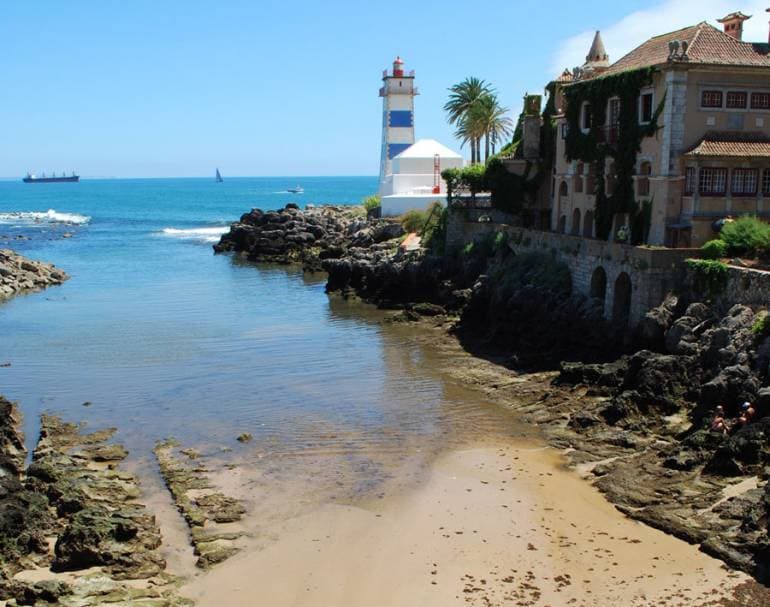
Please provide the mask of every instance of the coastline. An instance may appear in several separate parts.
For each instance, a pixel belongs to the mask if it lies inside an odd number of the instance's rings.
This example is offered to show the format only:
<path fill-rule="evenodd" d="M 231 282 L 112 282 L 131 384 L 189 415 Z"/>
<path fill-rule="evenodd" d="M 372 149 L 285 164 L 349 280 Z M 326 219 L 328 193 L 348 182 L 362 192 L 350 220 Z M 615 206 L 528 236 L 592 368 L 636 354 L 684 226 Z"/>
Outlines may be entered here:
<path fill-rule="evenodd" d="M 461 387 L 469 407 L 495 406 L 513 413 L 487 436 L 483 428 L 469 429 L 460 443 L 451 441 L 417 459 L 415 474 L 403 479 L 377 479 L 360 494 L 337 495 L 336 486 L 348 471 L 325 471 L 323 457 L 269 464 L 247 448 L 234 457 L 217 457 L 218 444 L 200 460 L 190 448 L 178 450 L 190 460 L 183 476 L 206 476 L 207 488 L 193 484 L 177 494 L 175 507 L 164 487 L 156 488 L 156 479 L 141 478 L 142 500 L 156 518 L 164 543 L 153 549 L 167 561 L 166 572 L 180 577 L 165 581 L 163 601 L 183 605 L 175 590 L 183 582 L 182 595 L 207 604 L 251 604 L 258 599 L 277 604 L 336 605 L 359 601 L 371 604 L 441 604 L 492 604 L 509 599 L 532 605 L 551 605 L 573 599 L 575 604 L 687 604 L 770 605 L 767 589 L 691 546 L 622 515 L 589 481 L 608 477 L 607 466 L 649 446 L 630 428 L 588 437 L 570 423 L 587 407 L 606 401 L 607 394 L 581 384 L 553 384 L 560 372 L 513 372 L 504 354 L 482 356 L 454 333 L 459 316 L 441 305 L 424 302 L 397 305 L 379 316 L 381 322 L 395 322 L 438 358 L 411 363 L 441 375 L 446 391 Z M 246 512 L 235 528 L 218 528 L 210 524 L 217 512 L 202 512 L 204 537 L 195 538 L 195 520 L 211 495 L 208 488 L 243 503 Z M 209 570 L 197 570 L 190 539 L 205 542 L 211 532 L 236 543 L 220 562 L 211 561 Z M 393 242 L 376 242 L 372 230 L 358 241 L 376 245 L 378 255 L 392 256 Z M 733 498 L 752 488 L 726 479 L 718 492 L 731 485 L 723 498 Z M 407 459 L 421 448 L 414 442 L 382 457 Z M 32 584 L 50 576 L 42 569 L 16 576 Z M 154 599 L 145 588 L 132 604 Z M 56 576 L 77 583 L 81 573 Z M 356 306 L 357 298 L 347 291 L 347 301 Z M 186 528 L 177 510 L 184 512 L 190 526 Z M 278 478 L 267 471 L 282 466 Z M 350 472 L 361 463 L 349 460 Z M 606 581 L 625 583 L 620 589 Z M 320 580 L 303 588 L 301 582 Z"/>

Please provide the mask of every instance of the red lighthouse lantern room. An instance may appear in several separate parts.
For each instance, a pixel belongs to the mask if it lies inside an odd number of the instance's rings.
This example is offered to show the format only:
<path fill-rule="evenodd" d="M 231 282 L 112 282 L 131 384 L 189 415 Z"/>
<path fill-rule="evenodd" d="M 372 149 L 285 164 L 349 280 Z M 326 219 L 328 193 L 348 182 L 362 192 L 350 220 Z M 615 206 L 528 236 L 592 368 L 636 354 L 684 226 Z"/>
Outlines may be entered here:
<path fill-rule="evenodd" d="M 401 60 L 400 56 L 398 56 L 393 63 L 393 77 L 399 78 L 404 76 L 404 70 L 403 68 L 404 64 L 403 60 Z"/>

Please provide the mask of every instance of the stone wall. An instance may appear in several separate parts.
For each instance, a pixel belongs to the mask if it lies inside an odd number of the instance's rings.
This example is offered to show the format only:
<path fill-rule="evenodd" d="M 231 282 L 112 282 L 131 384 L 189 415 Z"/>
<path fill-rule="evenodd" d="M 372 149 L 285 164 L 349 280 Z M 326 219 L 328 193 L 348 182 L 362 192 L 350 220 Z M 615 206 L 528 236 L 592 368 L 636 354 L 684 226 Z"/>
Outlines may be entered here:
<path fill-rule="evenodd" d="M 604 314 L 607 319 L 628 317 L 630 326 L 634 326 L 648 310 L 662 303 L 666 296 L 683 278 L 683 261 L 687 258 L 697 256 L 697 252 L 689 249 L 644 248 L 569 235 L 527 229 L 483 220 L 490 216 L 490 210 L 470 209 L 451 209 L 447 225 L 447 248 L 457 250 L 469 242 L 494 232 L 503 231 L 508 234 L 508 244 L 515 253 L 538 252 L 554 255 L 570 268 L 573 292 L 601 299 L 604 303 Z"/>
<path fill-rule="evenodd" d="M 729 266 L 727 276 L 727 281 L 724 291 L 719 298 L 720 303 L 728 307 L 735 304 L 767 307 L 770 303 L 770 272 Z"/>

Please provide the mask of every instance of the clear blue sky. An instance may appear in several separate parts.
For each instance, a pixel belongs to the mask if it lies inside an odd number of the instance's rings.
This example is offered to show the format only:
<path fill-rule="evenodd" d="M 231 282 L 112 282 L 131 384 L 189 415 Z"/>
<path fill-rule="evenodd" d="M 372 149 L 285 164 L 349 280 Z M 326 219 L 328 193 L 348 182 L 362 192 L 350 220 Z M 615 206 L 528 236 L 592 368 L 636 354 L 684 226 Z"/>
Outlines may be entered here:
<path fill-rule="evenodd" d="M 561 40 L 613 23 L 646 4 L 638 0 L 572 2 L 563 0 L 537 6 L 508 0 L 370 3 L 358 0 L 294 1 L 194 0 L 42 0 L 4 2 L 0 14 L 0 72 L 4 77 L 0 101 L 0 176 L 16 176 L 28 171 L 74 170 L 89 176 L 210 176 L 218 165 L 225 175 L 373 175 L 378 172 L 381 106 L 377 93 L 382 72 L 399 53 L 417 73 L 416 136 L 432 137 L 458 148 L 442 112 L 447 87 L 471 74 L 489 80 L 498 88 L 503 102 L 517 114 L 524 91 L 539 91 L 552 75 L 555 54 Z"/>

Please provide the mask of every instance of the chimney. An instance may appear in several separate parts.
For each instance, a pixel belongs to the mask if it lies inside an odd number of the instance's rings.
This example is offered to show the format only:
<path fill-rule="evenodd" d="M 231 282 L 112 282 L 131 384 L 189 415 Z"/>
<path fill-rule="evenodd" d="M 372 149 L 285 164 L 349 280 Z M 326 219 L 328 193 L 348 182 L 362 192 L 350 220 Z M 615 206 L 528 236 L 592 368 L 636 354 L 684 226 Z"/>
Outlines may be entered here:
<path fill-rule="evenodd" d="M 751 15 L 746 15 L 739 11 L 728 14 L 724 18 L 716 20 L 723 25 L 724 33 L 739 41 L 742 41 L 743 26 L 743 22 L 751 18 Z"/>

